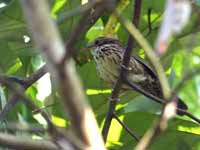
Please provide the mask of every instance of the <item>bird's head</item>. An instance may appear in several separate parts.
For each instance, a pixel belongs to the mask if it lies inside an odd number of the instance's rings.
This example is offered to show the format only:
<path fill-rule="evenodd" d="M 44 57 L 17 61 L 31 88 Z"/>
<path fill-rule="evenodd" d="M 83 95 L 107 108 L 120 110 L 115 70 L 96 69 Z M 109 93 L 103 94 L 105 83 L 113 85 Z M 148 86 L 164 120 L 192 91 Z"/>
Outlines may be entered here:
<path fill-rule="evenodd" d="M 115 38 L 105 37 L 99 37 L 97 38 L 93 41 L 90 43 L 88 43 L 87 48 L 89 48 L 91 50 L 97 49 L 101 49 L 105 47 L 109 47 L 112 46 L 110 47 L 115 46 L 121 46 L 120 42 L 116 39 Z"/>

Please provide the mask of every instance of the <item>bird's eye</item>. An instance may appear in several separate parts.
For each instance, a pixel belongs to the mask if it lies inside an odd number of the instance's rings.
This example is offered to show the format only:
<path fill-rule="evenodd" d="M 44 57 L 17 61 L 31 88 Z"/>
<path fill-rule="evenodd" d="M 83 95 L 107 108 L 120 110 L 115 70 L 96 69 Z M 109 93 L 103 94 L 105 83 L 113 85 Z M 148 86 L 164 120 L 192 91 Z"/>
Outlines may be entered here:
<path fill-rule="evenodd" d="M 96 40 L 95 43 L 95 45 L 98 45 L 100 43 L 99 40 Z"/>

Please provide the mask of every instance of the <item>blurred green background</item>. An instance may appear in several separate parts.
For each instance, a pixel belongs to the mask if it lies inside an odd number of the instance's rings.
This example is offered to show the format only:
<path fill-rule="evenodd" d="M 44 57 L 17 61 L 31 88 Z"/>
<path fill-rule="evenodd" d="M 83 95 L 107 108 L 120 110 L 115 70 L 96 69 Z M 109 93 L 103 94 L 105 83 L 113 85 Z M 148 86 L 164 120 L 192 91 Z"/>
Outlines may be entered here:
<path fill-rule="evenodd" d="M 32 41 L 31 33 L 29 32 L 18 0 L 0 0 L 0 72 L 9 75 L 15 76 L 21 78 L 25 77 L 29 75 L 45 64 L 44 60 Z M 85 92 L 93 109 L 100 128 L 102 128 L 108 106 L 107 103 L 111 91 L 110 87 L 101 81 L 97 76 L 94 62 L 89 52 L 85 49 L 85 45 L 99 36 L 106 36 L 111 35 L 118 38 L 125 46 L 128 39 L 128 33 L 120 23 L 108 12 L 97 21 L 95 25 L 91 27 L 84 37 L 77 42 L 76 47 L 76 51 L 74 57 L 76 61 L 77 72 L 82 80 Z M 175 88 L 181 81 L 184 75 L 200 67 L 200 25 L 198 13 L 193 8 L 192 16 L 186 27 L 182 32 L 171 40 L 168 52 L 162 57 L 161 61 L 165 69 L 171 88 Z M 142 136 L 152 124 L 155 119 L 159 117 L 161 106 L 139 94 L 134 92 L 129 92 L 122 97 L 117 106 L 117 114 L 121 120 L 137 134 Z M 187 117 L 177 117 L 169 122 L 169 126 L 167 130 L 155 139 L 150 149 L 155 150 L 165 149 L 174 150 L 200 150 L 200 126 Z M 25 92 L 37 105 L 49 113 L 56 126 L 67 127 L 68 123 L 65 113 L 60 102 L 59 94 L 55 86 L 51 86 L 52 81 L 49 74 L 47 74 Z M 142 5 L 142 12 L 140 22 L 139 29 L 153 47 L 162 18 L 165 1 L 143 0 Z M 65 19 L 66 14 L 81 6 L 86 1 L 82 0 L 49 0 L 51 8 L 51 16 L 57 23 L 64 42 L 69 38 L 70 31 L 72 31 L 79 19 L 80 15 L 73 16 L 69 18 Z M 177 94 L 186 102 L 189 107 L 189 112 L 200 118 L 200 75 L 196 75 L 184 84 L 181 89 Z M 137 142 L 125 132 L 116 120 L 113 120 L 109 134 L 107 146 L 109 150 L 126 150 L 133 149 Z M 46 127 L 46 123 L 39 114 L 32 115 L 32 112 L 21 103 L 18 103 L 6 118 L 5 122 L 0 124 L 1 128 L 10 123 L 39 124 Z M 121 0 L 118 6 L 118 8 L 124 18 L 131 20 L 134 0 Z M 0 87 L 0 102 L 2 110 L 12 94 L 5 87 Z M 148 61 L 144 52 L 139 45 L 135 45 L 133 52 Z M 150 31 L 148 25 L 148 11 L 151 10 L 151 24 L 152 30 Z M 46 135 L 37 135 L 32 134 L 32 138 L 44 138 Z M 195 6 L 200 12 L 199 3 L 196 0 Z"/>

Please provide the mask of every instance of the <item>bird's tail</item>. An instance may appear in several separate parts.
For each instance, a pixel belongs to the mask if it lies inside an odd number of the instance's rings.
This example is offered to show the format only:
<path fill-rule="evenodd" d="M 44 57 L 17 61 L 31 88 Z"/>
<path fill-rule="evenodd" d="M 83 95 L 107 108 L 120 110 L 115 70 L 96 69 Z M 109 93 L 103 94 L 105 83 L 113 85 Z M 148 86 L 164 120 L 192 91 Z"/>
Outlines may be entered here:
<path fill-rule="evenodd" d="M 178 97 L 177 108 L 181 109 L 185 111 L 188 109 L 188 106 L 179 98 Z M 182 116 L 185 114 L 179 110 L 177 110 L 177 114 L 181 116 Z"/>

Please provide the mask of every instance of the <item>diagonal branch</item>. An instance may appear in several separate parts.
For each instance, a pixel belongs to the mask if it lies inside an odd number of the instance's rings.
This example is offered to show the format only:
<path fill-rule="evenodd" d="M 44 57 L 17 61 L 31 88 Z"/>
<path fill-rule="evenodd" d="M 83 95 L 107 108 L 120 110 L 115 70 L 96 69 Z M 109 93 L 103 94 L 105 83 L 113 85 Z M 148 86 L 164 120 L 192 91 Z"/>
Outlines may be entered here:
<path fill-rule="evenodd" d="M 171 97 L 171 93 L 164 70 L 158 58 L 151 47 L 146 40 L 133 24 L 132 24 L 128 21 L 126 21 L 121 17 L 117 14 L 117 15 L 121 22 L 142 47 L 146 53 L 150 60 L 158 76 L 161 86 L 163 95 L 165 100 L 169 101 L 165 106 L 163 109 L 161 116 L 159 120 L 153 127 L 149 129 L 140 141 L 136 147 L 136 149 L 140 150 L 147 149 L 148 147 L 156 136 L 163 130 L 166 129 L 169 118 L 170 119 L 175 116 L 176 112 L 176 108 L 177 106 L 176 101 L 177 103 L 177 98 L 170 99 Z"/>
<path fill-rule="evenodd" d="M 156 102 L 161 104 L 164 105 L 167 103 L 164 99 L 161 99 L 145 91 L 136 85 L 127 81 L 128 80 L 125 80 L 125 84 L 129 85 L 131 88 L 139 93 L 140 93 Z M 182 115 L 185 115 L 195 121 L 200 124 L 200 119 L 199 119 L 190 113 L 185 110 L 179 108 L 178 107 L 176 111 L 178 111 L 176 112 Z M 174 97 L 170 98 L 172 99 L 176 98 Z"/>
<path fill-rule="evenodd" d="M 38 70 L 28 77 L 24 79 L 20 79 L 8 77 L 5 75 L 0 75 L 0 78 L 3 78 L 14 81 L 20 84 L 24 89 L 24 91 L 29 87 L 35 82 L 39 79 L 45 74 L 46 74 L 47 71 L 45 66 L 42 67 Z M 0 122 L 2 122 L 5 118 L 6 116 L 17 103 L 19 98 L 15 93 L 13 96 L 12 94 L 12 96 L 8 102 L 5 106 L 0 114 Z"/>
<path fill-rule="evenodd" d="M 45 140 L 34 140 L 20 137 L 19 139 L 19 137 L 8 134 L 0 133 L 0 143 L 1 147 L 14 148 L 12 149 L 20 150 L 24 149 L 22 150 L 57 150 L 59 149 L 53 142 Z"/>
<path fill-rule="evenodd" d="M 72 131 L 77 138 L 84 143 L 83 149 L 89 148 L 92 149 L 100 149 L 104 150 L 105 148 L 102 140 L 98 130 L 97 124 L 92 111 L 88 103 L 87 103 L 85 95 L 83 91 L 82 86 L 78 77 L 76 73 L 74 64 L 71 58 L 68 62 L 63 62 L 63 56 L 65 56 L 65 48 L 61 40 L 60 36 L 58 32 L 55 24 L 50 18 L 49 8 L 45 0 L 40 2 L 33 0 L 21 0 L 25 15 L 33 34 L 35 41 L 37 45 L 41 50 L 45 58 L 48 63 L 49 70 L 55 80 L 58 84 L 63 103 L 65 108 L 68 113 L 71 123 Z"/>
<path fill-rule="evenodd" d="M 115 113 L 113 113 L 113 119 L 114 117 L 123 128 L 124 128 L 127 133 L 129 133 L 129 135 L 135 139 L 137 141 L 139 141 L 140 137 L 139 137 L 132 132 L 125 124 L 121 121 Z"/>
<path fill-rule="evenodd" d="M 152 48 L 147 41 L 139 31 L 136 26 L 129 21 L 128 20 L 124 20 L 124 18 L 122 18 L 116 11 L 116 16 L 118 17 L 120 21 L 128 31 L 131 35 L 131 36 L 135 38 L 135 39 L 140 45 L 142 47 L 149 58 L 158 76 L 158 78 L 160 82 L 162 90 L 162 92 L 166 100 L 169 100 L 171 94 L 168 82 L 163 68 L 158 57 L 156 55 Z"/>
<path fill-rule="evenodd" d="M 117 81 L 114 86 L 111 96 L 111 100 L 109 102 L 109 109 L 107 113 L 106 119 L 103 127 L 102 134 L 105 142 L 107 139 L 108 132 L 111 124 L 111 122 L 113 118 L 113 113 L 114 113 L 117 102 L 117 100 L 119 96 L 119 94 L 123 80 L 126 75 L 127 71 L 124 67 L 121 67 L 121 69 L 119 77 Z M 128 46 L 124 53 L 122 64 L 122 66 L 128 66 L 130 60 L 132 47 L 133 47 L 133 40 L 131 36 L 129 36 L 128 45 Z M 139 19 L 140 15 L 141 7 L 142 0 L 135 0 L 134 9 L 133 19 L 133 23 L 137 26 L 139 25 Z"/>
<path fill-rule="evenodd" d="M 63 63 L 64 63 L 66 59 L 70 58 L 73 54 L 74 53 L 75 45 L 80 38 L 84 36 L 86 32 L 91 26 L 95 24 L 95 23 L 102 14 L 107 10 L 111 11 L 114 7 L 116 2 L 116 0 L 94 0 L 90 2 L 89 1 L 88 8 L 93 8 L 93 10 L 89 9 L 86 9 L 84 13 L 79 21 L 75 27 L 70 34 L 69 38 L 66 42 L 65 49 L 66 47 L 67 52 L 64 59 L 63 58 Z"/>

